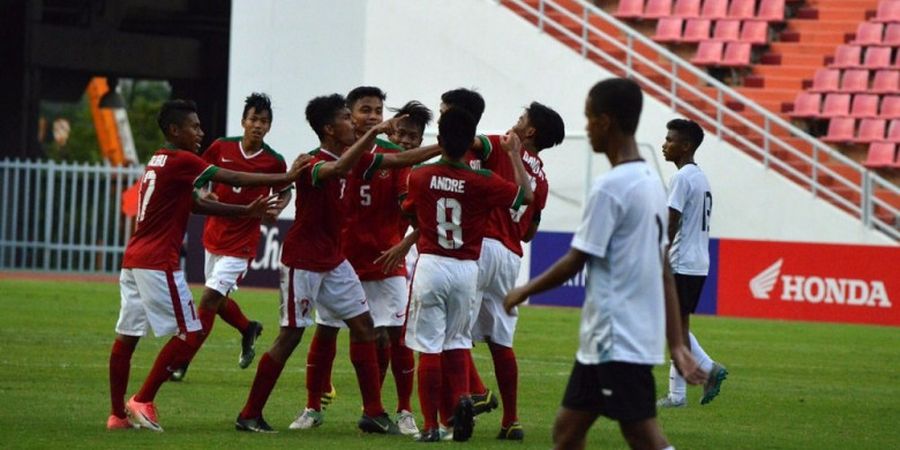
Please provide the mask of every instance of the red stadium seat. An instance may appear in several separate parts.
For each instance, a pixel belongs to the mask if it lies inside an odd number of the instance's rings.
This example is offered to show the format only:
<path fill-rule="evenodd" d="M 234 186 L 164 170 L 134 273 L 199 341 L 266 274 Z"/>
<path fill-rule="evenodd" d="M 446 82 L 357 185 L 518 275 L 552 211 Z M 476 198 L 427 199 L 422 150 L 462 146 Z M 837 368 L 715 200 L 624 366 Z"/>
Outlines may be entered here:
<path fill-rule="evenodd" d="M 849 116 L 859 118 L 871 118 L 878 117 L 879 96 L 874 94 L 858 94 L 853 97 Z"/>
<path fill-rule="evenodd" d="M 672 11 L 672 0 L 648 0 L 642 17 L 646 19 L 657 19 L 670 16 Z"/>
<path fill-rule="evenodd" d="M 676 0 L 674 5 L 673 16 L 685 18 L 694 18 L 699 17 L 701 2 L 700 0 Z"/>
<path fill-rule="evenodd" d="M 813 81 L 812 86 L 809 90 L 811 92 L 834 92 L 839 90 L 841 71 L 838 69 L 821 68 L 816 71 Z"/>
<path fill-rule="evenodd" d="M 728 16 L 733 18 L 744 19 L 752 19 L 755 15 L 755 0 L 731 0 L 731 2 L 728 11 Z"/>
<path fill-rule="evenodd" d="M 752 44 L 765 44 L 769 41 L 768 30 L 768 22 L 751 20 L 742 22 L 740 37 L 739 40 L 743 42 L 748 42 Z"/>
<path fill-rule="evenodd" d="M 845 92 L 864 92 L 868 90 L 869 78 L 869 71 L 865 69 L 850 69 L 843 71 L 842 77 L 840 91 Z"/>
<path fill-rule="evenodd" d="M 858 133 L 855 142 L 865 143 L 885 140 L 886 120 L 878 118 L 869 118 L 860 120 Z"/>
<path fill-rule="evenodd" d="M 821 117 L 831 118 L 832 117 L 844 117 L 848 116 L 850 111 L 851 95 L 847 94 L 832 93 L 826 95 L 823 104 L 821 115 Z"/>
<path fill-rule="evenodd" d="M 887 119 L 891 119 L 900 118 L 900 96 L 893 95 L 883 96 L 881 103 L 880 112 L 880 117 Z"/>
<path fill-rule="evenodd" d="M 858 46 L 845 45 L 841 45 L 837 47 L 835 55 L 834 62 L 829 66 L 837 68 L 857 68 L 861 67 L 860 63 L 862 52 L 862 47 Z"/>
<path fill-rule="evenodd" d="M 785 0 L 761 0 L 758 13 L 756 16 L 757 19 L 772 22 L 783 22 L 785 19 Z"/>
<path fill-rule="evenodd" d="M 886 27 L 882 42 L 883 45 L 892 46 L 900 46 L 900 23 L 889 23 Z"/>
<path fill-rule="evenodd" d="M 890 0 L 883 0 L 879 3 L 876 15 L 872 20 L 878 22 L 900 22 L 900 1 Z"/>
<path fill-rule="evenodd" d="M 715 66 L 720 64 L 722 60 L 722 55 L 724 47 L 724 42 L 718 41 L 704 41 L 699 44 L 696 54 L 691 60 L 692 63 L 702 66 L 709 65 Z"/>
<path fill-rule="evenodd" d="M 711 22 L 709 19 L 687 19 L 682 40 L 684 42 L 701 42 L 710 38 Z"/>
<path fill-rule="evenodd" d="M 855 119 L 840 117 L 838 118 L 834 118 L 829 121 L 828 130 L 826 135 L 822 137 L 822 140 L 828 142 L 852 142 L 855 138 Z"/>
<path fill-rule="evenodd" d="M 882 42 L 882 37 L 884 29 L 884 25 L 880 23 L 868 22 L 861 22 L 858 27 L 855 38 L 851 43 L 855 45 L 880 45 Z"/>
<path fill-rule="evenodd" d="M 891 94 L 900 92 L 900 71 L 894 70 L 878 70 L 875 74 L 870 92 L 880 94 Z"/>
<path fill-rule="evenodd" d="M 892 48 L 888 47 L 867 47 L 863 66 L 870 69 L 886 68 L 891 66 L 891 58 Z"/>
<path fill-rule="evenodd" d="M 716 21 L 713 34 L 713 39 L 725 41 L 737 41 L 739 38 L 741 21 L 736 19 L 725 19 Z"/>
<path fill-rule="evenodd" d="M 877 142 L 870 144 L 866 159 L 863 163 L 863 165 L 869 168 L 886 168 L 895 165 L 896 144 L 891 142 Z"/>
<path fill-rule="evenodd" d="M 644 0 L 620 0 L 616 11 L 614 14 L 615 17 L 623 19 L 636 19 L 642 17 L 644 6 Z"/>
<path fill-rule="evenodd" d="M 680 42 L 682 37 L 682 30 L 684 19 L 672 17 L 660 18 L 656 27 L 656 31 L 652 38 L 654 41 L 661 42 Z"/>
<path fill-rule="evenodd" d="M 893 121 L 892 119 L 888 128 L 887 140 L 896 143 L 900 142 L 900 119 L 894 119 Z"/>
<path fill-rule="evenodd" d="M 751 55 L 751 44 L 742 42 L 729 42 L 726 46 L 723 58 L 721 65 L 729 67 L 744 67 L 750 65 Z"/>
<path fill-rule="evenodd" d="M 705 0 L 701 10 L 701 17 L 709 19 L 727 18 L 728 0 Z"/>
<path fill-rule="evenodd" d="M 821 104 L 821 94 L 804 92 L 799 92 L 795 100 L 793 112 L 789 114 L 791 117 L 802 118 L 810 118 L 820 116 Z"/>

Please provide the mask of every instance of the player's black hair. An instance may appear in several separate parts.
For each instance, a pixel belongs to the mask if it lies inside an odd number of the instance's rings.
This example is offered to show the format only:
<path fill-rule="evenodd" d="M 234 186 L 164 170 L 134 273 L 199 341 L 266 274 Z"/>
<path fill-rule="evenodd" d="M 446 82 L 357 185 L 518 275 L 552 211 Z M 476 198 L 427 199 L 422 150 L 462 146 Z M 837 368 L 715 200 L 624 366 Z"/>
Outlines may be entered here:
<path fill-rule="evenodd" d="M 565 128 L 563 120 L 557 112 L 550 108 L 538 102 L 533 102 L 526 108 L 529 124 L 537 130 L 534 139 L 536 148 L 540 150 L 558 145 L 563 141 L 565 134 Z"/>
<path fill-rule="evenodd" d="M 450 108 L 454 107 L 461 108 L 470 114 L 478 125 L 485 109 L 485 102 L 482 96 L 474 90 L 463 88 L 453 89 L 442 94 L 441 99 L 444 104 Z"/>
<path fill-rule="evenodd" d="M 343 109 L 348 107 L 345 98 L 339 94 L 335 93 L 327 96 L 320 96 L 312 99 L 308 104 L 305 111 L 306 118 L 312 128 L 320 139 L 324 138 L 324 127 L 333 123 L 337 114 Z"/>
<path fill-rule="evenodd" d="M 178 99 L 174 99 L 165 102 L 162 106 L 157 117 L 157 124 L 164 135 L 168 137 L 168 126 L 173 125 L 180 126 L 191 113 L 197 113 L 197 106 L 195 102 L 191 100 Z"/>
<path fill-rule="evenodd" d="M 589 92 L 589 107 L 594 116 L 605 114 L 610 117 L 624 135 L 633 136 L 636 131 L 642 108 L 642 93 L 638 84 L 632 80 L 621 78 L 611 78 L 599 82 L 593 86 Z"/>
<path fill-rule="evenodd" d="M 455 159 L 461 158 L 471 146 L 474 139 L 477 125 L 475 119 L 465 110 L 461 108 L 451 108 L 442 113 L 438 123 L 440 144 L 446 153 L 451 157 Z"/>
<path fill-rule="evenodd" d="M 347 106 L 352 109 L 354 105 L 359 99 L 367 97 L 376 97 L 385 102 L 387 95 L 380 88 L 371 86 L 361 86 L 355 88 L 348 93 L 346 99 Z"/>
<path fill-rule="evenodd" d="M 419 127 L 422 132 L 431 121 L 433 118 L 433 112 L 419 101 L 413 100 L 407 103 L 402 107 L 398 109 L 391 108 L 395 113 L 394 117 L 398 117 L 405 114 L 407 116 L 405 120 L 409 120 Z"/>
<path fill-rule="evenodd" d="M 264 111 L 268 111 L 270 116 L 270 120 L 273 119 L 273 112 L 271 106 L 271 100 L 266 94 L 254 92 L 245 99 L 245 103 L 242 115 L 242 119 L 246 119 L 250 109 L 253 108 L 257 114 L 261 113 Z"/>
<path fill-rule="evenodd" d="M 690 146 L 690 151 L 695 152 L 702 142 L 704 138 L 704 132 L 700 126 L 694 121 L 686 119 L 674 119 L 665 124 L 668 130 L 676 131 L 679 138 L 687 142 Z"/>

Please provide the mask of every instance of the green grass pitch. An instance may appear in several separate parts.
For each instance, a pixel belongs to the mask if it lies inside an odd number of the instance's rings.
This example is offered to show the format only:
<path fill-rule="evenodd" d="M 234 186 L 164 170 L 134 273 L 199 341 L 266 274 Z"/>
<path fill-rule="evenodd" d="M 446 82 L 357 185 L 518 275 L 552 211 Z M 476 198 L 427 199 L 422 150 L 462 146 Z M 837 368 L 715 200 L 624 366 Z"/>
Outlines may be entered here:
<path fill-rule="evenodd" d="M 407 437 L 362 435 L 355 428 L 361 404 L 348 356 L 346 333 L 342 333 L 335 365 L 336 401 L 328 410 L 322 428 L 296 433 L 286 428 L 305 403 L 304 368 L 310 334 L 306 335 L 287 366 L 265 410 L 265 417 L 280 433 L 263 435 L 235 432 L 232 422 L 247 396 L 257 362 L 244 371 L 237 367 L 240 335 L 219 319 L 211 336 L 192 365 L 185 382 L 164 384 L 157 401 L 164 433 L 136 430 L 109 432 L 104 429 L 108 411 L 107 365 L 119 303 L 117 284 L 105 282 L 33 281 L 0 279 L 0 448 L 310 448 L 315 449 L 422 448 Z M 697 317 L 693 329 L 710 354 L 728 366 L 730 373 L 719 397 L 709 405 L 699 406 L 700 388 L 690 388 L 688 408 L 659 411 L 660 421 L 673 446 L 686 449 L 899 448 L 900 440 L 900 328 Z M 465 445 L 469 448 L 549 448 L 551 428 L 573 360 L 577 339 L 579 310 L 560 308 L 522 308 L 516 344 L 520 370 L 519 416 L 527 434 L 524 443 L 496 441 L 501 411 L 478 417 L 474 438 Z M 267 349 L 277 331 L 277 293 L 273 290 L 240 290 L 235 296 L 249 317 L 262 321 L 267 328 L 257 346 L 259 356 Z M 143 338 L 133 359 L 129 396 L 137 390 L 165 339 Z M 625 448 L 616 424 L 600 418 L 589 434 L 588 448 Z M 497 389 L 488 352 L 481 345 L 475 349 L 475 360 L 487 385 Z M 668 368 L 660 366 L 655 371 L 658 395 L 666 392 Z M 390 374 L 383 390 L 386 409 L 397 406 Z"/>

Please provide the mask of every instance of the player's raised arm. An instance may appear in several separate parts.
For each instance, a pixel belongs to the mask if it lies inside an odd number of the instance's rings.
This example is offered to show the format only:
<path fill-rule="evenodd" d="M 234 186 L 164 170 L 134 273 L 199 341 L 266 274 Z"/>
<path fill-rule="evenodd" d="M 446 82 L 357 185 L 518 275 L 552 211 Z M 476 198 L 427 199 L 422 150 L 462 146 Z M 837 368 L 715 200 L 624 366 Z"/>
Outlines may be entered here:
<path fill-rule="evenodd" d="M 337 160 L 328 162 L 320 163 L 315 167 L 316 173 L 316 179 L 321 181 L 336 176 L 343 176 L 350 172 L 359 160 L 363 153 L 371 149 L 375 143 L 375 139 L 379 134 L 392 132 L 395 125 L 399 118 L 392 118 L 372 127 L 346 150 Z M 384 167 L 383 161 L 379 167 Z"/>
<path fill-rule="evenodd" d="M 516 182 L 523 192 L 524 196 L 522 203 L 527 205 L 533 202 L 534 198 L 534 193 L 531 187 L 530 179 L 525 170 L 520 153 L 522 144 L 517 134 L 510 129 L 500 140 L 502 146 L 507 153 L 512 163 L 514 171 Z"/>
<path fill-rule="evenodd" d="M 226 169 L 220 169 L 215 172 L 211 178 L 212 181 L 228 184 L 234 186 L 282 186 L 291 183 L 297 179 L 301 171 L 307 167 L 312 159 L 312 156 L 305 154 L 301 154 L 294 162 L 288 172 L 283 174 L 262 174 L 234 171 Z"/>
<path fill-rule="evenodd" d="M 440 155 L 441 149 L 438 144 L 433 144 L 393 154 L 385 154 L 381 166 L 383 168 L 393 168 L 410 166 L 424 162 L 436 156 Z"/>

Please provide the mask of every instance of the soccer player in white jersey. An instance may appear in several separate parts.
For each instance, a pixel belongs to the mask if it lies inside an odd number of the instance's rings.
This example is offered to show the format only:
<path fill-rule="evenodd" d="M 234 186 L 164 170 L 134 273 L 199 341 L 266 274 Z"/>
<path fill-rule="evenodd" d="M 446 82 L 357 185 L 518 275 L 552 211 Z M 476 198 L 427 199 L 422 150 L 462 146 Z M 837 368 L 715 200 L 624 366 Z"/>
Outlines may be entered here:
<path fill-rule="evenodd" d="M 615 78 L 598 82 L 589 92 L 585 109 L 588 135 L 594 152 L 607 154 L 612 170 L 594 180 L 581 223 L 575 234 L 570 251 L 543 273 L 525 285 L 510 291 L 503 303 L 508 312 L 534 294 L 556 287 L 578 274 L 587 263 L 587 281 L 576 361 L 553 430 L 554 447 L 558 449 L 584 449 L 587 432 L 598 416 L 603 415 L 619 422 L 622 433 L 630 448 L 653 449 L 671 449 L 656 419 L 655 390 L 652 366 L 664 362 L 664 338 L 668 340 L 672 359 L 692 385 L 701 383 L 707 378 L 682 342 L 677 295 L 669 266 L 665 257 L 667 209 L 665 192 L 653 170 L 641 159 L 634 136 L 642 108 L 642 93 L 635 81 Z"/>
<path fill-rule="evenodd" d="M 683 119 L 675 119 L 667 123 L 668 131 L 662 149 L 665 159 L 675 164 L 678 170 L 671 180 L 668 201 L 669 213 L 668 236 L 671 243 L 668 253 L 673 272 L 681 309 L 682 329 L 684 342 L 688 342 L 693 355 L 703 370 L 709 372 L 709 378 L 705 384 L 701 404 L 707 404 L 718 395 L 721 385 L 728 373 L 725 367 L 714 362 L 706 353 L 690 330 L 690 317 L 696 310 L 709 267 L 709 236 L 711 213 L 713 199 L 707 178 L 694 160 L 694 156 L 704 137 L 703 129 L 695 122 Z M 686 407 L 686 383 L 673 365 L 670 369 L 668 395 L 657 402 L 658 407 Z"/>

